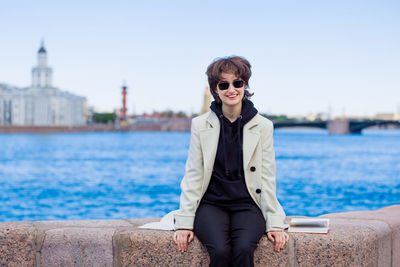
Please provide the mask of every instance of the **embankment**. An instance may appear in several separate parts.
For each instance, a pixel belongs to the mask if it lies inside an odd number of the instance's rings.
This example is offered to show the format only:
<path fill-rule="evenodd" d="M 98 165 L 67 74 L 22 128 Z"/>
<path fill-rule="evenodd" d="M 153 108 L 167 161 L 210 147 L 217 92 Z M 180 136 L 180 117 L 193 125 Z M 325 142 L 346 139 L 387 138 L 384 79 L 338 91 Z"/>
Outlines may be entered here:
<path fill-rule="evenodd" d="M 196 238 L 190 245 L 187 253 L 178 252 L 172 240 L 172 231 L 162 231 L 138 229 L 137 226 L 158 219 L 128 219 L 124 220 L 51 221 L 21 222 L 6 222 L 0 223 L 0 266 L 208 266 L 209 260 L 206 250 Z M 273 246 L 264 235 L 255 253 L 255 266 L 262 266 L 400 266 L 400 205 L 386 207 L 375 211 L 369 211 L 329 214 L 321 216 L 331 218 L 331 230 L 327 235 L 319 234 L 290 234 L 290 241 L 284 250 L 278 253 L 273 251 Z"/>

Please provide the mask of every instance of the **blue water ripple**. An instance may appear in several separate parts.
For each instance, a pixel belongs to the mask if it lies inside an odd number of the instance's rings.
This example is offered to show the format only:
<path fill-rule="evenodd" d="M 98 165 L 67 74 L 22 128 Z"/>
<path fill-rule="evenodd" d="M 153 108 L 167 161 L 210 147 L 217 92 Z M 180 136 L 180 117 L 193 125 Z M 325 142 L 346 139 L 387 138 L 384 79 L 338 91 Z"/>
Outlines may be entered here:
<path fill-rule="evenodd" d="M 24 134 L 0 134 L 0 187 L 2 191 L 0 195 L 0 221 L 83 219 L 115 219 L 153 217 L 159 217 L 179 206 L 180 184 L 184 172 L 190 137 L 190 133 L 164 132 L 141 132 L 125 133 Z M 324 130 L 309 131 L 299 130 L 276 130 L 274 139 L 275 143 L 277 170 L 277 195 L 287 215 L 297 215 L 316 216 L 326 213 L 359 210 L 369 210 L 400 203 L 400 131 L 390 130 L 380 131 L 372 130 L 364 131 L 362 135 L 330 135 Z"/>

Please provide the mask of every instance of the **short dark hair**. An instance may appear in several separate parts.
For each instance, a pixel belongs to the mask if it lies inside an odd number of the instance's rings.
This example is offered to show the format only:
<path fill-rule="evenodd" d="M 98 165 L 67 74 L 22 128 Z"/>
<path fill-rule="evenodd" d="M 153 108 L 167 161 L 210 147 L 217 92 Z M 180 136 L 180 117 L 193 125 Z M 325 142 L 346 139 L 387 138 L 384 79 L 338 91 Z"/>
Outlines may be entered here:
<path fill-rule="evenodd" d="M 221 79 L 221 73 L 231 73 L 235 75 L 244 80 L 245 84 L 245 88 L 243 101 L 245 101 L 250 97 L 254 95 L 254 93 L 250 93 L 247 89 L 249 86 L 249 80 L 251 76 L 251 66 L 248 60 L 242 57 L 236 56 L 228 56 L 230 57 L 216 58 L 208 67 L 206 73 L 207 74 L 210 91 L 217 103 L 222 103 L 215 91 L 219 82 Z"/>

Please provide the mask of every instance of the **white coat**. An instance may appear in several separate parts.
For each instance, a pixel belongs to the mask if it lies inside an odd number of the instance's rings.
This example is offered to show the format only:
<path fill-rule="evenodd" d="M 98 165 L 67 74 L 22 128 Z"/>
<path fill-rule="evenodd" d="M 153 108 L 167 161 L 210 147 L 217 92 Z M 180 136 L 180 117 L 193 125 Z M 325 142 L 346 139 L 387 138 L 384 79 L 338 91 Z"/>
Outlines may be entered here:
<path fill-rule="evenodd" d="M 243 126 L 243 168 L 245 177 L 245 181 L 249 194 L 261 210 L 266 222 L 266 231 L 282 231 L 285 227 L 284 220 L 285 214 L 276 197 L 276 190 L 275 175 L 276 171 L 274 147 L 273 146 L 273 125 L 271 121 L 257 114 L 247 123 Z M 210 111 L 193 119 L 191 126 L 191 135 L 189 151 L 186 166 L 185 175 L 181 183 L 181 189 L 180 206 L 179 210 L 174 214 L 175 228 L 180 229 L 193 229 L 195 214 L 200 202 L 208 187 L 211 177 L 217 150 L 220 131 L 220 124 L 219 120 L 214 112 Z"/>

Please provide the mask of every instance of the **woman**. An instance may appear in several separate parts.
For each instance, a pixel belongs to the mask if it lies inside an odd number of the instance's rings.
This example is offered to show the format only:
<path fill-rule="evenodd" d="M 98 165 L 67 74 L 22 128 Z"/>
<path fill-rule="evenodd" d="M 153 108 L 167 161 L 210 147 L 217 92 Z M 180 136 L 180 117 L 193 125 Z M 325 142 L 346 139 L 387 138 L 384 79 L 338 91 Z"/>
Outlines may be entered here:
<path fill-rule="evenodd" d="M 288 236 L 284 231 L 284 212 L 276 197 L 275 184 L 275 159 L 273 144 L 273 126 L 271 121 L 259 115 L 249 98 L 252 94 L 247 90 L 251 73 L 250 63 L 242 57 L 227 57 L 215 60 L 206 70 L 211 93 L 215 100 L 211 105 L 211 111 L 192 120 L 190 145 L 185 174 L 181 184 L 180 208 L 175 217 L 175 226 L 174 241 L 181 252 L 187 251 L 187 243 L 192 241 L 195 234 L 206 248 L 210 256 L 211 266 L 253 266 L 253 254 L 263 233 L 267 232 L 268 239 L 275 243 L 275 251 L 280 251 L 288 241 Z"/>

